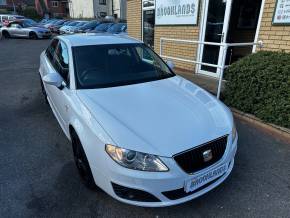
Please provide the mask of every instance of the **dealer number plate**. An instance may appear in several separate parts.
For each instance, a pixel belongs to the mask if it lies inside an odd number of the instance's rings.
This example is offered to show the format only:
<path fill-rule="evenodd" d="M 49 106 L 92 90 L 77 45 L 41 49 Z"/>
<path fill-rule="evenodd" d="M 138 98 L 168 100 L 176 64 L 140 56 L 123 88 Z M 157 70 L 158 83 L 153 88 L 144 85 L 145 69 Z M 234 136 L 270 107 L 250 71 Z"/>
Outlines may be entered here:
<path fill-rule="evenodd" d="M 194 177 L 189 180 L 185 182 L 185 186 L 184 188 L 185 192 L 192 192 L 210 182 L 216 179 L 221 176 L 227 172 L 228 166 L 228 164 L 224 164 L 202 175 Z"/>

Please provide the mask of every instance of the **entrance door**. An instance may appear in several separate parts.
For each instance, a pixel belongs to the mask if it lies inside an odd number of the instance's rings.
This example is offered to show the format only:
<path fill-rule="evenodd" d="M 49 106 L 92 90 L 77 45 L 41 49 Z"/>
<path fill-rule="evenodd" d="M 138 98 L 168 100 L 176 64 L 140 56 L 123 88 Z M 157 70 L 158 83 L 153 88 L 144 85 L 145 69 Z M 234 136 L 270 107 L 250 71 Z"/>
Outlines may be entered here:
<path fill-rule="evenodd" d="M 145 44 L 153 48 L 154 48 L 154 37 L 155 19 L 155 0 L 143 0 L 142 3 L 142 39 Z"/>
<path fill-rule="evenodd" d="M 231 11 L 232 0 L 206 0 L 205 3 L 205 14 L 203 22 L 203 26 L 201 38 L 201 41 L 208 42 L 214 42 L 219 43 L 226 42 L 228 28 L 229 24 L 229 20 Z M 199 58 L 201 62 L 217 65 L 219 65 L 223 62 L 222 57 L 222 50 L 219 46 L 207 45 L 201 45 L 200 48 Z M 215 67 L 203 66 L 200 65 L 198 68 L 198 72 L 209 76 L 218 77 L 221 70 Z"/>
<path fill-rule="evenodd" d="M 204 16 L 203 19 L 200 40 L 205 42 L 228 43 L 254 42 L 258 24 L 259 17 L 261 16 L 260 12 L 262 7 L 262 0 L 205 0 Z M 222 65 L 224 62 L 227 66 L 252 52 L 252 46 L 246 47 L 231 47 L 228 49 L 225 59 L 223 56 L 223 51 L 219 46 L 205 45 L 201 45 L 199 48 L 199 62 L 208 63 L 216 65 Z M 199 65 L 197 68 L 197 73 L 201 73 L 207 75 L 215 77 L 219 77 L 220 73 L 220 69 L 215 67 L 203 66 Z"/>
<path fill-rule="evenodd" d="M 155 10 L 146 10 L 144 11 L 143 12 L 143 42 L 147 45 L 153 48 L 154 48 L 154 35 L 155 17 Z"/>

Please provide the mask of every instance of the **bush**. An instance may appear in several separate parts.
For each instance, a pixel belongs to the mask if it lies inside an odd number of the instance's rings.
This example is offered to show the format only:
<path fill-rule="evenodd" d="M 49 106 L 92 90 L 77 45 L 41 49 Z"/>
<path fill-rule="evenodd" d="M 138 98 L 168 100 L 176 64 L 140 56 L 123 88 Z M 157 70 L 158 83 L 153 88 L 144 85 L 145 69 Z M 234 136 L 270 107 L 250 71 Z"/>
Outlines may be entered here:
<path fill-rule="evenodd" d="M 265 51 L 250 55 L 231 65 L 225 73 L 225 78 L 227 81 L 224 96 L 225 103 L 244 112 L 252 114 L 264 121 L 288 128 L 290 128 L 290 54 L 278 52 L 263 52 Z"/>
<path fill-rule="evenodd" d="M 33 20 L 37 20 L 41 19 L 40 14 L 39 16 L 35 8 L 33 7 L 27 7 L 23 10 L 22 15 L 28 18 L 35 19 Z"/>

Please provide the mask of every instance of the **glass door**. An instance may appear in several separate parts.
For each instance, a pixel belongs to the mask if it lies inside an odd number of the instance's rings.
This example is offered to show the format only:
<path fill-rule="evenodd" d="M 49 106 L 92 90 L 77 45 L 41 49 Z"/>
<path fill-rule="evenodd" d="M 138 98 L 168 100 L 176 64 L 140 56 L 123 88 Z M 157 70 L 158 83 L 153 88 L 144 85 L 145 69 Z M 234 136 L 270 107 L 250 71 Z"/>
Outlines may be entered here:
<path fill-rule="evenodd" d="M 201 38 L 201 41 L 208 42 L 213 42 L 220 43 L 225 42 L 227 35 L 228 30 L 231 7 L 232 0 L 206 0 L 206 6 L 207 10 L 205 10 L 203 26 Z M 222 60 L 222 50 L 219 46 L 207 45 L 200 45 L 200 53 L 199 57 L 201 62 L 218 65 L 221 65 L 224 60 Z M 211 76 L 218 77 L 219 75 L 220 69 L 213 67 L 206 66 L 202 65 L 204 66 L 199 66 L 199 73 L 205 74 Z"/>
<path fill-rule="evenodd" d="M 155 19 L 155 0 L 143 0 L 142 3 L 142 39 L 145 44 L 153 48 L 154 48 L 154 37 Z"/>

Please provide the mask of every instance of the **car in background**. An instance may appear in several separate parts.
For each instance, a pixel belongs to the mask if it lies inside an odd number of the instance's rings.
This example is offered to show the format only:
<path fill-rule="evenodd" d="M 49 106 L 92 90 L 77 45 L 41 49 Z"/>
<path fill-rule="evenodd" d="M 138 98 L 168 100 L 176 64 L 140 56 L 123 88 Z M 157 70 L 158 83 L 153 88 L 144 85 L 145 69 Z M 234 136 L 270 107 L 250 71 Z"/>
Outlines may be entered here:
<path fill-rule="evenodd" d="M 66 20 L 62 20 L 60 21 L 59 21 L 51 25 L 50 24 L 49 30 L 50 28 L 51 32 L 60 34 L 59 33 L 59 29 L 63 26 L 69 23 L 70 22 L 72 21 Z"/>
<path fill-rule="evenodd" d="M 117 23 L 108 28 L 107 32 L 113 34 L 127 34 L 127 24 L 125 23 Z"/>
<path fill-rule="evenodd" d="M 68 28 L 66 33 L 71 34 L 73 34 L 75 30 L 87 24 L 89 22 L 87 21 L 79 21 L 79 23 L 77 25 L 73 26 L 72 26 L 69 28 Z"/>
<path fill-rule="evenodd" d="M 87 31 L 89 31 L 95 29 L 100 23 L 101 25 L 101 22 L 97 20 L 92 20 L 94 21 L 91 21 L 82 26 L 78 27 L 73 31 L 76 33 L 83 33 Z"/>
<path fill-rule="evenodd" d="M 19 15 L 4 14 L 0 14 L 0 25 L 3 26 L 7 25 L 11 22 L 18 19 L 23 19 L 26 17 Z"/>
<path fill-rule="evenodd" d="M 58 20 L 54 20 L 43 25 L 45 28 L 49 28 L 54 25 L 60 21 L 64 21 L 62 20 L 56 19 Z"/>
<path fill-rule="evenodd" d="M 46 28 L 41 27 L 33 26 L 26 20 L 17 20 L 19 21 L 14 21 L 8 24 L 8 26 L 5 26 L 0 29 L 1 32 L 3 37 L 5 38 L 16 37 L 28 38 L 33 39 L 46 38 L 50 38 L 51 36 L 52 35 L 50 30 Z"/>
<path fill-rule="evenodd" d="M 59 34 L 64 34 L 68 33 L 68 32 L 70 28 L 75 26 L 79 24 L 80 21 L 73 21 L 71 22 L 70 22 L 67 24 L 63 26 L 59 29 Z"/>
<path fill-rule="evenodd" d="M 42 24 L 43 24 L 47 23 L 50 19 L 45 18 L 43 19 L 37 23 Z"/>
<path fill-rule="evenodd" d="M 113 24 L 114 26 L 114 23 L 103 23 L 99 25 L 95 28 L 96 29 L 90 31 L 86 31 L 86 32 L 95 33 L 103 33 L 107 31 Z"/>

